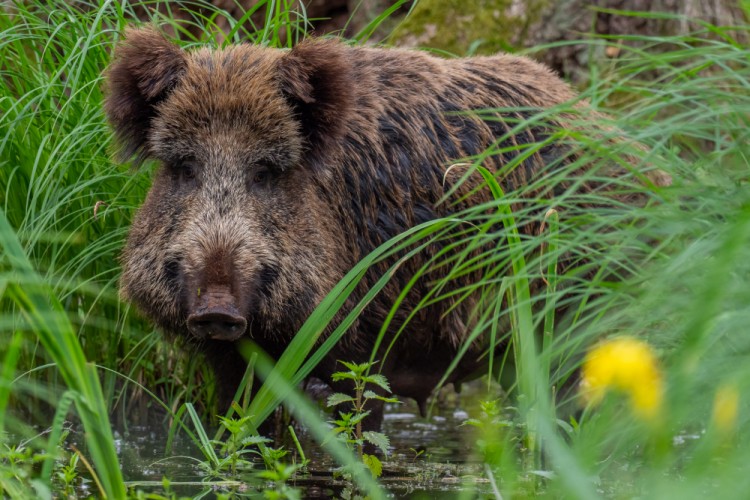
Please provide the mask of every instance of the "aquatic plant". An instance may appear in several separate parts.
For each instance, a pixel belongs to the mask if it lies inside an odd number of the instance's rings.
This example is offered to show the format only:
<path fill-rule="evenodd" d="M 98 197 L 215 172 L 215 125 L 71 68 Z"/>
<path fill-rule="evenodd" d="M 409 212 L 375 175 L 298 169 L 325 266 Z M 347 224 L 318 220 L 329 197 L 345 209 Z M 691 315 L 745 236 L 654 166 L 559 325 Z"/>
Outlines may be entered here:
<path fill-rule="evenodd" d="M 374 402 L 395 404 L 399 402 L 397 398 L 382 396 L 367 387 L 375 386 L 386 393 L 391 393 L 389 383 L 383 375 L 369 372 L 378 362 L 354 363 L 340 361 L 349 371 L 335 372 L 332 376 L 333 381 L 347 380 L 353 382 L 354 396 L 342 393 L 331 394 L 327 399 L 327 406 L 333 408 L 339 408 L 343 405 L 350 405 L 351 412 L 337 409 L 338 417 L 330 422 L 335 426 L 331 431 L 349 445 L 355 447 L 359 456 L 376 478 L 382 474 L 382 464 L 378 457 L 372 454 L 364 453 L 365 442 L 371 444 L 382 452 L 384 456 L 388 457 L 389 438 L 381 432 L 371 431 L 363 431 L 362 421 L 371 413 L 367 406 Z"/>

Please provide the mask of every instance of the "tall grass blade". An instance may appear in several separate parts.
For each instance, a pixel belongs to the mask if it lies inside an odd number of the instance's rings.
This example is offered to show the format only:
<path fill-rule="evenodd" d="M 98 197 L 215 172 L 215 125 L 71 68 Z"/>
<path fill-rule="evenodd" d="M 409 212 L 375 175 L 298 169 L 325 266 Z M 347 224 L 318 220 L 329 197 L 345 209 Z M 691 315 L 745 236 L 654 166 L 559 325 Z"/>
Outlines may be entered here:
<path fill-rule="evenodd" d="M 6 409 L 11 395 L 12 383 L 14 376 L 17 363 L 21 353 L 21 349 L 24 341 L 22 332 L 15 331 L 8 345 L 3 359 L 2 370 L 0 373 L 0 436 L 5 432 L 5 421 Z M 2 294 L 0 291 L 0 298 Z"/>
<path fill-rule="evenodd" d="M 102 392 L 95 366 L 86 361 L 76 335 L 61 305 L 34 270 L 7 219 L 4 212 L 0 211 L 0 245 L 15 276 L 9 283 L 6 292 L 19 308 L 48 354 L 57 365 L 66 384 L 76 396 L 76 407 L 86 432 L 86 441 L 100 480 L 107 495 L 112 498 L 122 498 L 126 494 Z"/>

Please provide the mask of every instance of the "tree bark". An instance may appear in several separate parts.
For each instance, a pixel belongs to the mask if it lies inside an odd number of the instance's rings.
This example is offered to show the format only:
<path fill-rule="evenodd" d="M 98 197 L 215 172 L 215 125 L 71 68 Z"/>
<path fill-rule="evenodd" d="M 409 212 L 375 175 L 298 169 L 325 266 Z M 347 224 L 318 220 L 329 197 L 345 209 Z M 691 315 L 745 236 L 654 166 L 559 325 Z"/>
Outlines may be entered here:
<path fill-rule="evenodd" d="M 529 36 L 524 42 L 525 48 L 558 42 L 571 42 L 584 39 L 591 39 L 591 35 L 619 38 L 631 35 L 649 37 L 685 35 L 700 28 L 699 20 L 718 26 L 734 26 L 747 22 L 745 14 L 737 1 L 725 0 L 557 0 L 552 8 L 547 10 L 529 30 Z M 575 82 L 580 83 L 586 80 L 592 64 L 598 64 L 609 58 L 616 57 L 620 53 L 611 44 L 614 40 L 601 39 L 597 42 L 588 42 L 554 47 L 542 52 L 540 59 L 561 74 Z M 667 13 L 676 17 L 668 18 L 620 14 L 596 9 L 653 13 Z M 747 43 L 745 32 L 735 32 L 734 36 Z M 621 42 L 633 45 L 640 42 L 624 41 Z"/>
<path fill-rule="evenodd" d="M 747 23 L 747 17 L 737 0 L 477 0 L 473 2 L 454 0 L 419 0 L 411 15 L 397 30 L 395 37 L 399 45 L 439 48 L 458 55 L 470 53 L 490 54 L 502 50 L 516 50 L 551 44 L 560 44 L 537 52 L 533 56 L 546 63 L 565 77 L 580 84 L 587 79 L 591 66 L 617 56 L 619 52 L 611 45 L 627 35 L 654 36 L 683 35 L 700 28 L 699 20 L 718 26 L 734 26 Z M 747 35 L 740 30 L 731 34 L 741 42 L 747 42 Z M 642 15 L 615 11 L 628 11 L 646 13 Z M 622 43 L 635 44 L 639 42 L 622 40 Z M 663 12 L 674 17 L 668 19 Z"/>

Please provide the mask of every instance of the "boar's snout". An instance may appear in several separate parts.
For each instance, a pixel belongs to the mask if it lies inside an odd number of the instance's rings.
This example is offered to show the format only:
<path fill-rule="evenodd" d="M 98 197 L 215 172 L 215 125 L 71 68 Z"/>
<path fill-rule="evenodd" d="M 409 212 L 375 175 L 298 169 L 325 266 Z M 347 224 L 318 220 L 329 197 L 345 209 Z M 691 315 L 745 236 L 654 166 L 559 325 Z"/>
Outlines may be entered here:
<path fill-rule="evenodd" d="M 233 341 L 237 340 L 245 333 L 247 326 L 247 321 L 240 313 L 236 305 L 235 299 L 227 287 L 215 287 L 207 290 L 199 296 L 194 312 L 188 316 L 187 325 L 190 332 L 199 339 L 207 339 Z"/>
<path fill-rule="evenodd" d="M 233 341 L 238 339 L 244 334 L 247 324 L 244 318 L 216 308 L 216 309 L 209 310 L 202 314 L 194 314 L 189 316 L 187 324 L 190 331 L 193 335 L 201 339 L 208 338 L 215 340 L 222 340 Z"/>

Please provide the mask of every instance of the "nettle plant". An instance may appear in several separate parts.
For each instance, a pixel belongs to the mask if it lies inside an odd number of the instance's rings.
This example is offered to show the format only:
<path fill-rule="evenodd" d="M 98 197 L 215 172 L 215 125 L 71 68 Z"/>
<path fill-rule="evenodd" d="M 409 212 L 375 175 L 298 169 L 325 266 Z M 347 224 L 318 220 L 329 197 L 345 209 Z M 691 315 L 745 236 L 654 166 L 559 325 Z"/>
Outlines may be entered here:
<path fill-rule="evenodd" d="M 387 393 L 391 393 L 390 386 L 385 376 L 378 374 L 370 374 L 370 369 L 378 362 L 353 363 L 338 361 L 349 370 L 336 372 L 332 376 L 333 381 L 351 380 L 354 386 L 354 395 L 335 393 L 329 396 L 327 400 L 327 407 L 336 407 L 347 404 L 351 404 L 351 412 L 339 411 L 337 419 L 332 420 L 334 427 L 333 432 L 349 446 L 355 448 L 359 456 L 375 477 L 379 477 L 382 472 L 382 462 L 374 455 L 364 453 L 364 445 L 368 443 L 381 450 L 384 456 L 388 456 L 389 439 L 384 433 L 372 431 L 362 431 L 362 421 L 371 413 L 366 408 L 370 400 L 378 400 L 389 403 L 399 403 L 398 399 L 380 395 L 368 387 L 377 386 Z"/>

